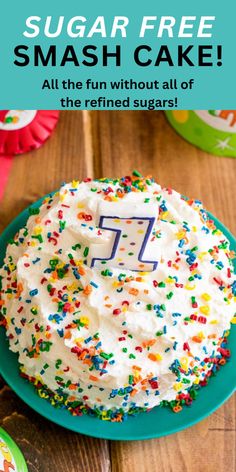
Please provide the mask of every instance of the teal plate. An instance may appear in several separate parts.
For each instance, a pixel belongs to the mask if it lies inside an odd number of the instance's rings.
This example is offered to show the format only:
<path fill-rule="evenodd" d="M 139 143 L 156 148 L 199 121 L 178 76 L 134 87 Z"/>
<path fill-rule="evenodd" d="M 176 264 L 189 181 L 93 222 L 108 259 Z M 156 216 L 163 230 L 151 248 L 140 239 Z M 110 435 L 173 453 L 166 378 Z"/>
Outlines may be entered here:
<path fill-rule="evenodd" d="M 66 409 L 56 409 L 47 402 L 39 397 L 30 383 L 20 377 L 18 367 L 17 355 L 10 351 L 4 328 L 0 327 L 0 374 L 19 397 L 41 415 L 59 425 L 73 431 L 95 437 L 116 440 L 141 440 L 159 437 L 175 433 L 193 425 L 208 416 L 223 404 L 233 393 L 236 387 L 236 326 L 233 324 L 229 339 L 229 347 L 231 351 L 231 360 L 219 370 L 216 376 L 211 378 L 207 387 L 200 389 L 197 398 L 190 407 L 185 406 L 180 413 L 176 414 L 167 408 L 156 407 L 149 412 L 141 413 L 135 417 L 131 417 L 122 423 L 112 423 L 88 416 L 74 417 Z M 10 224 L 0 237 L 0 265 L 2 265 L 8 241 L 24 226 L 28 218 L 28 209 L 26 209 Z M 236 240 L 228 230 L 214 217 L 210 214 L 216 225 L 230 240 L 231 249 L 236 251 Z M 41 204 L 41 200 L 32 205 L 37 207 Z"/>

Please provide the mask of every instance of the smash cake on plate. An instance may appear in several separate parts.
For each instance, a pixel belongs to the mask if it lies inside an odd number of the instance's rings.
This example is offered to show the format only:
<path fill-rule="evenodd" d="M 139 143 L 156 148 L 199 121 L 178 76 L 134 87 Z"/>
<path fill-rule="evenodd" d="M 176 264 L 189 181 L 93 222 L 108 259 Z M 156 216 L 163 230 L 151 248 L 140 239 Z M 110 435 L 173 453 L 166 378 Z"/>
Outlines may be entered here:
<path fill-rule="evenodd" d="M 1 322 L 5 326 L 11 350 L 19 354 L 20 374 L 34 384 L 39 395 L 58 407 L 66 408 L 74 415 L 89 414 L 106 420 L 121 421 L 130 415 L 149 410 L 158 405 L 168 405 L 177 413 L 184 404 L 190 405 L 200 386 L 207 384 L 209 378 L 230 356 L 226 343 L 231 321 L 235 323 L 235 305 L 236 285 L 228 240 L 209 218 L 200 201 L 190 200 L 169 188 L 163 188 L 150 177 L 145 178 L 135 171 L 133 175 L 117 179 L 86 180 L 63 185 L 59 191 L 45 198 L 41 204 L 30 208 L 27 224 L 9 243 L 3 266 L 0 270 L 1 284 L 0 300 Z"/>

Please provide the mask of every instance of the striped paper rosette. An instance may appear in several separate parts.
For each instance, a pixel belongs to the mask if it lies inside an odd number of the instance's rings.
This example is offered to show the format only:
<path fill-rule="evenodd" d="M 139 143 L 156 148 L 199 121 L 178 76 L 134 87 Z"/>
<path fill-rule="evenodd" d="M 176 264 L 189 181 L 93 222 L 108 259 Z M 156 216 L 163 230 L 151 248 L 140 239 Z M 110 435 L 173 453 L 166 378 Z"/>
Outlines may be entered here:
<path fill-rule="evenodd" d="M 0 155 L 11 155 L 20 154 L 39 148 L 51 134 L 58 121 L 59 111 L 53 110 L 0 110 Z"/>
<path fill-rule="evenodd" d="M 4 191 L 12 165 L 14 155 L 20 154 L 39 148 L 51 134 L 57 123 L 59 115 L 59 111 L 53 110 L 0 110 L 0 200 L 3 195 Z"/>

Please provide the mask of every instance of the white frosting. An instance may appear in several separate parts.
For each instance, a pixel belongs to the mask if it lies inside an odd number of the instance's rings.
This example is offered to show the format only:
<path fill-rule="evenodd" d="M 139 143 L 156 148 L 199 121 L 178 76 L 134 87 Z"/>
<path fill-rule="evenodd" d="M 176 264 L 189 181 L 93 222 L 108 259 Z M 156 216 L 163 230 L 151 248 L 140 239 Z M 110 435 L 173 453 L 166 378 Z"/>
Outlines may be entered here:
<path fill-rule="evenodd" d="M 228 257 L 227 238 L 219 231 L 212 231 L 199 202 L 187 203 L 177 192 L 162 188 L 156 183 L 148 184 L 144 192 L 125 192 L 122 199 L 113 196 L 120 183 L 94 181 L 64 185 L 52 198 L 48 198 L 40 208 L 40 214 L 30 216 L 27 225 L 27 233 L 23 228 L 17 240 L 19 245 L 8 245 L 5 265 L 0 272 L 2 278 L 2 312 L 6 318 L 11 350 L 19 354 L 19 361 L 23 366 L 23 372 L 38 379 L 51 390 L 85 402 L 89 407 L 120 408 L 127 410 L 133 406 L 149 408 L 159 404 L 163 400 L 173 400 L 179 392 L 184 392 L 193 384 L 204 378 L 213 365 L 203 359 L 219 356 L 217 344 L 224 331 L 229 329 L 235 308 L 230 286 L 233 281 L 233 269 Z M 157 270 L 143 273 L 112 266 L 112 261 L 90 268 L 91 255 L 86 256 L 86 248 L 101 247 L 101 253 L 110 254 L 114 239 L 114 232 L 97 228 L 105 196 L 106 208 L 123 205 L 128 209 L 125 218 L 138 213 L 138 209 L 147 207 L 147 212 L 156 213 L 155 226 L 147 244 L 145 257 L 158 261 Z M 59 259 L 62 268 L 66 263 L 66 275 L 62 278 L 55 278 L 55 272 L 48 273 L 51 259 Z M 198 265 L 191 269 L 186 250 L 192 250 L 193 263 Z M 43 341 L 43 350 L 38 349 L 34 358 L 28 353 Z M 178 377 L 173 371 L 173 363 L 182 366 Z M 93 217 L 90 221 L 78 218 L 80 212 Z M 84 349 L 92 360 L 79 358 Z M 113 190 L 108 199 L 104 192 L 108 186 Z M 64 313 L 58 309 L 58 301 L 64 306 Z M 189 319 L 192 314 L 198 319 Z"/>

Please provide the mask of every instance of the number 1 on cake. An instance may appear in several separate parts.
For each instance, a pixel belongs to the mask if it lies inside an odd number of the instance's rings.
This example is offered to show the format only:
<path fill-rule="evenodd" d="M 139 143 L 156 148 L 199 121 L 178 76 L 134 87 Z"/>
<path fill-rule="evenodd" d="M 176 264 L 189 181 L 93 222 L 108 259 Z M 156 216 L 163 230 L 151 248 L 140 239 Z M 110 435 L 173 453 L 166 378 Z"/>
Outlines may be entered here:
<path fill-rule="evenodd" d="M 157 262 L 151 256 L 150 246 L 154 224 L 157 217 L 157 208 L 147 211 L 147 204 L 144 209 L 142 205 L 132 210 L 132 214 L 129 209 L 129 205 L 124 209 L 123 214 L 117 203 L 116 207 L 108 208 L 110 214 L 113 209 L 113 215 L 120 215 L 114 216 L 105 213 L 104 209 L 100 216 L 98 225 L 100 229 L 110 231 L 113 233 L 107 241 L 100 244 L 92 244 L 90 253 L 91 259 L 91 267 L 110 267 L 136 271 L 153 271 L 157 266 Z M 127 213 L 135 216 L 126 216 Z"/>

